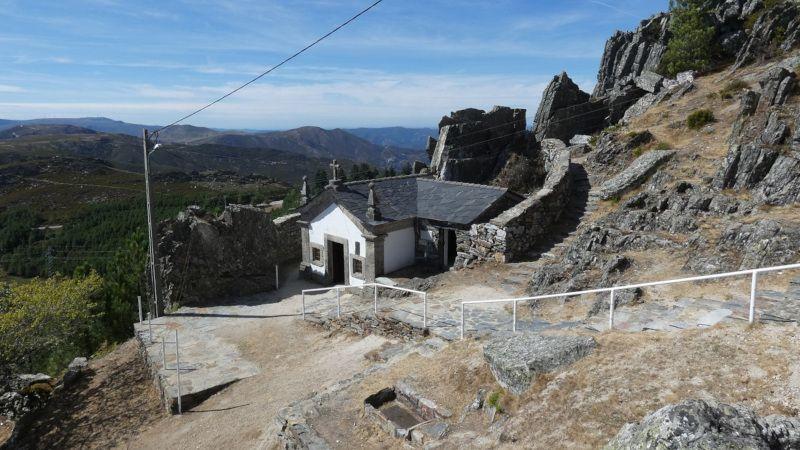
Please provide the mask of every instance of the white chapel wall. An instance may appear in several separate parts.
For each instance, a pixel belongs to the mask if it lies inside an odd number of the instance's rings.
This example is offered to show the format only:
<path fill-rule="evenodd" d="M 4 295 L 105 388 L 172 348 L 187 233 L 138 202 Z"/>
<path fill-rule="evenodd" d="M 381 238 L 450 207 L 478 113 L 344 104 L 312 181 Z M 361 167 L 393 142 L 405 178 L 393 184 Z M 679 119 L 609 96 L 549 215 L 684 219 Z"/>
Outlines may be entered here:
<path fill-rule="evenodd" d="M 366 242 L 357 226 L 351 220 L 342 210 L 337 204 L 332 204 L 313 219 L 309 224 L 309 240 L 311 244 L 325 245 L 325 234 L 327 234 L 348 240 L 347 259 L 347 263 L 349 267 L 348 274 L 352 274 L 352 261 L 350 256 L 355 254 L 356 243 L 359 243 L 361 257 L 365 255 L 366 247 Z M 324 274 L 326 268 L 311 264 L 311 270 L 316 273 Z M 352 277 L 345 284 L 359 285 L 363 284 L 363 281 Z"/>
<path fill-rule="evenodd" d="M 394 271 L 415 263 L 415 252 L 416 240 L 414 228 L 410 227 L 390 232 L 385 239 L 384 246 L 384 272 L 388 274 Z"/>

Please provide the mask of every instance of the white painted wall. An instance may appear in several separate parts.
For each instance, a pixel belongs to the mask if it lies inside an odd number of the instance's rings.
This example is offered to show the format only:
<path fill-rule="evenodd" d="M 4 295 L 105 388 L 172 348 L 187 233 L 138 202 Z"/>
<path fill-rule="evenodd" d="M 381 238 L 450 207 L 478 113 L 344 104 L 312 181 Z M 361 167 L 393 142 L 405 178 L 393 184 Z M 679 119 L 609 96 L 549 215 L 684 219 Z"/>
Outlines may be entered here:
<path fill-rule="evenodd" d="M 414 226 L 390 232 L 385 239 L 384 248 L 384 270 L 387 274 L 400 269 L 414 264 L 415 259 L 415 235 Z"/>
<path fill-rule="evenodd" d="M 366 247 L 366 241 L 358 228 L 353 222 L 342 210 L 337 204 L 332 204 L 312 220 L 309 225 L 309 242 L 324 246 L 325 244 L 325 234 L 327 234 L 348 240 L 347 258 L 349 267 L 348 274 L 352 274 L 352 262 L 349 256 L 355 254 L 355 246 L 356 242 L 360 242 L 360 255 L 365 257 Z M 352 276 L 345 284 L 360 285 L 365 282 Z M 324 267 L 317 266 L 312 264 L 311 267 L 314 272 L 320 274 L 324 274 Z"/>

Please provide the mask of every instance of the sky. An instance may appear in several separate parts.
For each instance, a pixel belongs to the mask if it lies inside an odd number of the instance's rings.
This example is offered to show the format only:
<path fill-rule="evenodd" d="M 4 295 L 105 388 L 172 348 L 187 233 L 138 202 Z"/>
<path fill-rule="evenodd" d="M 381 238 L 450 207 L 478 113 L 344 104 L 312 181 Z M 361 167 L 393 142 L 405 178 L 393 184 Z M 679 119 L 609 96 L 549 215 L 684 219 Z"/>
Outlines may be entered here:
<path fill-rule="evenodd" d="M 667 8 L 668 0 L 424 0 L 384 0 L 381 4 L 313 49 L 222 103 L 188 120 L 188 124 L 220 128 L 280 130 L 309 125 L 325 127 L 435 127 L 442 116 L 467 107 L 488 109 L 495 105 L 526 108 L 531 122 L 543 90 L 552 77 L 564 70 L 587 92 L 593 88 L 605 41 L 617 30 L 634 30 L 641 20 Z M 101 116 L 154 126 L 169 123 L 243 83 L 306 45 L 370 4 L 373 0 L 51 0 L 0 0 L 0 119 Z"/>

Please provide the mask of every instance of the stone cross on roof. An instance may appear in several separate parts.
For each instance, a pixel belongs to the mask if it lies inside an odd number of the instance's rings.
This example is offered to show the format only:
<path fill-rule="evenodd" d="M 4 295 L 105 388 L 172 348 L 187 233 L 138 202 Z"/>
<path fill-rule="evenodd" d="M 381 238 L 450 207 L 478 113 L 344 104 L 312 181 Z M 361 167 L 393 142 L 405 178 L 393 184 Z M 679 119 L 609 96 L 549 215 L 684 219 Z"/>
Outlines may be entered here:
<path fill-rule="evenodd" d="M 332 179 L 333 181 L 338 180 L 338 170 L 340 169 L 340 165 L 338 164 L 336 159 L 334 159 L 330 165 L 330 166 L 332 170 Z"/>
<path fill-rule="evenodd" d="M 300 204 L 305 206 L 308 202 L 308 191 L 307 176 L 304 175 L 302 178 L 302 185 L 300 191 Z"/>
<path fill-rule="evenodd" d="M 378 221 L 382 220 L 382 216 L 379 207 L 379 201 L 374 189 L 375 185 L 374 181 L 368 184 L 369 190 L 367 202 L 368 206 L 366 214 L 368 219 L 372 221 Z"/>

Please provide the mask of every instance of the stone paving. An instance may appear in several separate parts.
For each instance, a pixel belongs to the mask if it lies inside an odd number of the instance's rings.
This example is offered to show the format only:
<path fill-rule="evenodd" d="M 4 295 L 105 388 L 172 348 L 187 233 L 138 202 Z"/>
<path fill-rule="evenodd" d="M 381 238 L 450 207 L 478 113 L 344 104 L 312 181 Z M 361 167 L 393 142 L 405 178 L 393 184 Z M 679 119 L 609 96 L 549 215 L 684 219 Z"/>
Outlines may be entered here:
<path fill-rule="evenodd" d="M 167 408 L 176 411 L 178 394 L 177 383 L 175 333 L 177 329 L 180 351 L 180 373 L 181 395 L 184 408 L 205 398 L 232 383 L 259 374 L 259 369 L 255 364 L 243 357 L 235 345 L 220 337 L 224 330 L 234 328 L 255 321 L 264 321 L 273 317 L 300 316 L 300 289 L 320 287 L 296 278 L 297 270 L 292 270 L 285 286 L 279 290 L 238 300 L 237 304 L 200 308 L 181 308 L 175 312 L 152 320 L 134 324 L 136 336 L 151 368 Z"/>
<path fill-rule="evenodd" d="M 639 331 L 654 330 L 667 331 L 712 326 L 722 321 L 746 323 L 749 315 L 749 298 L 726 300 L 703 298 L 682 298 L 672 301 L 650 301 L 631 306 L 618 307 L 615 311 L 615 329 L 627 331 Z M 758 290 L 756 300 L 756 317 L 758 321 L 791 322 L 800 320 L 800 277 L 792 282 L 786 291 Z M 482 305 L 468 305 L 465 312 L 465 332 L 469 335 L 481 335 L 512 329 L 512 310 L 509 302 L 505 303 Z M 587 330 L 600 331 L 608 329 L 608 308 L 591 317 L 574 320 L 549 321 L 536 317 L 536 311 L 531 309 L 525 302 L 518 302 L 517 330 L 538 331 L 579 327 Z M 443 301 L 433 295 L 428 295 L 428 326 L 432 334 L 450 340 L 459 339 L 461 322 L 461 303 L 455 300 Z M 387 298 L 379 296 L 378 314 L 422 328 L 422 300 L 412 295 L 399 298 Z M 359 295 L 360 289 L 354 289 L 352 293 L 342 293 L 341 298 L 341 313 L 345 314 L 356 311 L 369 314 L 373 312 L 374 306 L 371 291 Z M 336 297 L 333 292 L 307 298 L 308 315 L 336 317 Z M 580 300 L 588 307 L 596 299 L 587 297 Z"/>

